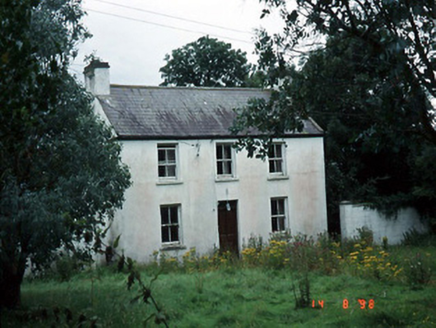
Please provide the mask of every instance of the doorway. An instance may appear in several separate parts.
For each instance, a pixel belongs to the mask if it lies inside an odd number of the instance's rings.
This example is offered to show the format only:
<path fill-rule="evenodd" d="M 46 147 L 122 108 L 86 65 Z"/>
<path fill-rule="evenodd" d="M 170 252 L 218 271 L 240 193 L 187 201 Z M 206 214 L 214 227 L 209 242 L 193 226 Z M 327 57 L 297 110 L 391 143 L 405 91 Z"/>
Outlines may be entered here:
<path fill-rule="evenodd" d="M 238 234 L 237 211 L 237 201 L 218 201 L 218 225 L 219 237 L 220 251 L 230 251 L 238 256 L 239 249 L 238 248 Z"/>

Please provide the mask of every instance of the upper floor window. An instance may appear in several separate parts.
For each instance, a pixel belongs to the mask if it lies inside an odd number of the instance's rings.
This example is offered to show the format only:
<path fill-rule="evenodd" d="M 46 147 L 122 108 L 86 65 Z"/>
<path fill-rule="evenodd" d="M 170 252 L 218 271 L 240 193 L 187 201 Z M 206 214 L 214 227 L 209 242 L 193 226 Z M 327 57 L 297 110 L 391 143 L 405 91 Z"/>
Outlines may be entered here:
<path fill-rule="evenodd" d="M 161 217 L 161 237 L 162 243 L 180 243 L 180 205 L 164 205 L 160 207 Z"/>
<path fill-rule="evenodd" d="M 234 162 L 232 145 L 230 144 L 217 144 L 216 147 L 217 172 L 218 177 L 219 176 L 223 176 L 230 177 L 234 176 Z"/>
<path fill-rule="evenodd" d="M 176 145 L 172 144 L 173 145 L 158 145 L 158 174 L 159 178 L 170 178 L 177 179 L 177 152 Z"/>
<path fill-rule="evenodd" d="M 271 201 L 271 214 L 272 228 L 272 232 L 276 232 L 285 231 L 286 229 L 286 199 L 284 198 L 272 198 Z"/>
<path fill-rule="evenodd" d="M 268 151 L 269 171 L 269 173 L 274 173 L 285 174 L 284 167 L 283 145 L 283 144 L 279 143 L 275 143 L 270 146 L 270 147 Z"/>

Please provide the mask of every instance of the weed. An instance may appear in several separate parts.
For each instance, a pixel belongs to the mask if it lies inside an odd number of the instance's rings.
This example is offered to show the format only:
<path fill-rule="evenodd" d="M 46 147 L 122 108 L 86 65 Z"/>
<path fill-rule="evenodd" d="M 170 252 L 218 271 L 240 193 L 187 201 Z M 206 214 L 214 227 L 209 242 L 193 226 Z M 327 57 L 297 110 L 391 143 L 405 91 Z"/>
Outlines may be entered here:
<path fill-rule="evenodd" d="M 387 251 L 388 247 L 388 237 L 386 236 L 385 235 L 382 239 L 382 246 L 385 251 Z"/>
<path fill-rule="evenodd" d="M 416 288 L 420 285 L 429 284 L 432 274 L 431 268 L 429 266 L 427 259 L 423 257 L 419 252 L 413 258 L 409 259 L 409 266 L 407 267 L 406 274 L 407 280 L 409 284 L 412 288 Z"/>
<path fill-rule="evenodd" d="M 311 302 L 310 291 L 310 282 L 307 274 L 306 273 L 302 279 L 298 281 L 297 286 L 293 285 L 293 290 L 295 301 L 295 307 L 296 309 L 305 308 L 309 307 Z"/>
<path fill-rule="evenodd" d="M 83 270 L 86 266 L 91 264 L 91 260 L 85 261 L 84 259 L 77 255 L 68 251 L 64 251 L 57 254 L 54 262 L 54 266 L 53 266 L 45 272 L 46 275 L 51 276 L 58 280 L 63 282 L 68 281 L 72 278 L 71 277 Z"/>
<path fill-rule="evenodd" d="M 204 283 L 205 277 L 203 273 L 197 273 L 195 276 L 195 288 L 197 292 L 197 293 L 202 294 L 203 292 L 204 287 Z"/>
<path fill-rule="evenodd" d="M 402 245 L 407 246 L 436 246 L 436 239 L 433 234 L 429 233 L 421 233 L 414 229 L 412 229 L 402 234 L 404 235 L 403 236 Z"/>
<path fill-rule="evenodd" d="M 373 245 L 373 232 L 368 228 L 364 226 L 361 228 L 357 228 L 358 236 L 358 241 L 359 239 L 362 243 L 363 242 L 368 245 Z"/>

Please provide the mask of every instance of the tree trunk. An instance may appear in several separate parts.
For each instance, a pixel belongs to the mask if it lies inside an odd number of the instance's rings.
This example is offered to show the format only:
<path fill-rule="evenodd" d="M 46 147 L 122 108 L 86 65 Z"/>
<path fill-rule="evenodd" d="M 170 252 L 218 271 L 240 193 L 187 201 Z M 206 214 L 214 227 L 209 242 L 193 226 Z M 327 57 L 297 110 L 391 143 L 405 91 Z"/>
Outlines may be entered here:
<path fill-rule="evenodd" d="M 21 284 L 23 279 L 25 266 L 20 263 L 12 263 L 14 264 L 6 263 L 2 263 L 2 272 L 0 278 L 0 308 L 7 308 L 11 309 L 16 308 L 20 306 L 20 302 Z"/>

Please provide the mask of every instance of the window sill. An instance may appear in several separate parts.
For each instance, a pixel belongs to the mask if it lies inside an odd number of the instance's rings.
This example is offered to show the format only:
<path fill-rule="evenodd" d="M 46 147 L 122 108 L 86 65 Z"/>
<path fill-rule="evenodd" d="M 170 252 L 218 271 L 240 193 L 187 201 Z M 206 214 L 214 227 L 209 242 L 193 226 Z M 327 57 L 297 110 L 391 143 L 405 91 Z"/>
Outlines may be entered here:
<path fill-rule="evenodd" d="M 267 179 L 268 181 L 281 180 L 288 180 L 289 178 L 289 176 L 287 175 L 269 175 Z"/>
<path fill-rule="evenodd" d="M 187 248 L 186 246 L 179 244 L 165 244 L 161 246 L 160 251 L 164 251 L 181 250 L 186 250 Z"/>
<path fill-rule="evenodd" d="M 215 182 L 234 182 L 239 181 L 239 178 L 233 177 L 216 177 L 215 180 Z"/>
<path fill-rule="evenodd" d="M 183 181 L 181 180 L 160 180 L 156 182 L 156 185 L 174 185 L 183 184 Z"/>

